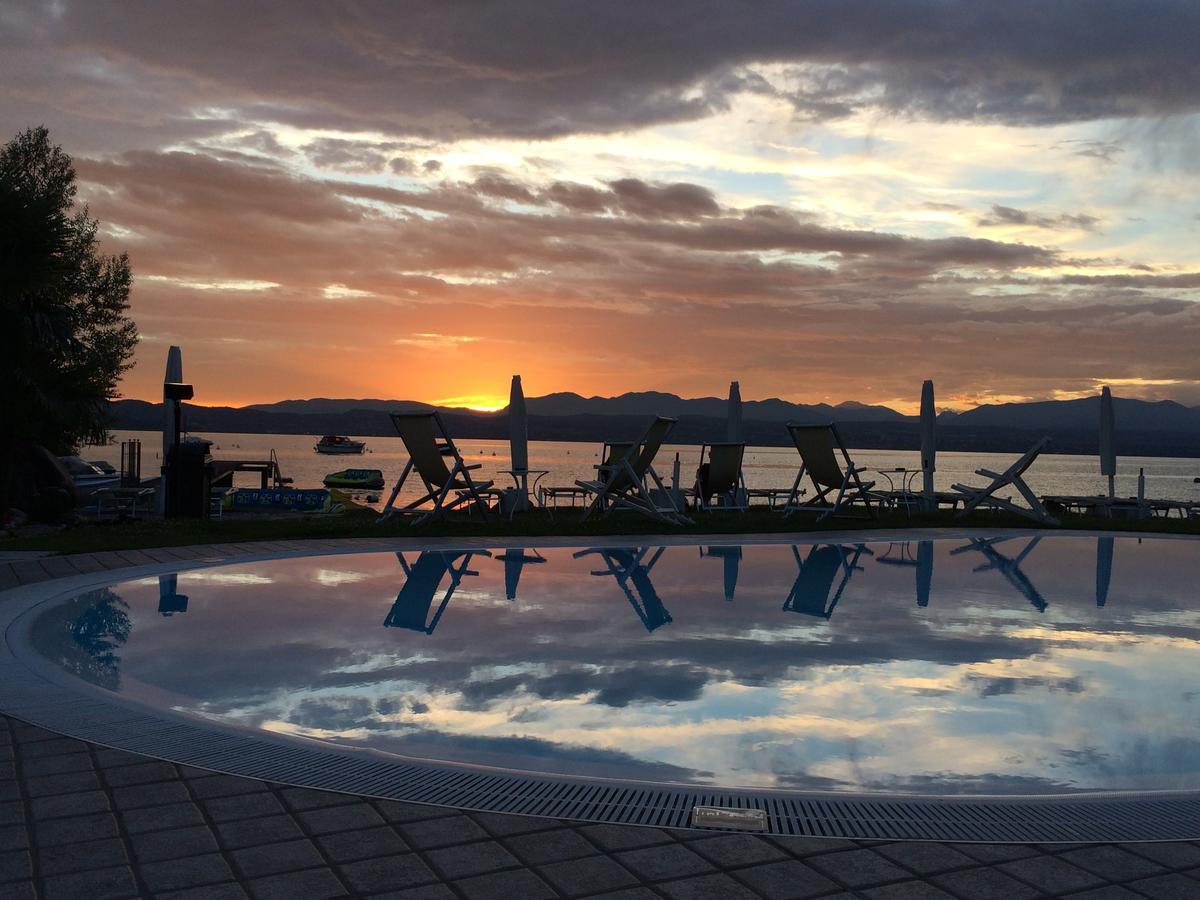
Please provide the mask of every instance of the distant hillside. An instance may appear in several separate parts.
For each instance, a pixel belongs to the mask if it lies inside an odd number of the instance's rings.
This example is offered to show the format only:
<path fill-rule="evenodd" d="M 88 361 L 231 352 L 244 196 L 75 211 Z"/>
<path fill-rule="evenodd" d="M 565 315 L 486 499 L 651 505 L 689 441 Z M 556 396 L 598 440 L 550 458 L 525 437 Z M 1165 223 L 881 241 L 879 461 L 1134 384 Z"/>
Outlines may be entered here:
<path fill-rule="evenodd" d="M 671 394 L 638 393 L 615 398 L 584 398 L 574 394 L 555 394 L 528 400 L 531 439 L 596 442 L 637 437 L 653 413 L 676 415 L 680 421 L 670 437 L 673 444 L 693 444 L 725 438 L 725 399 L 718 398 L 681 399 Z M 1051 452 L 1092 454 L 1098 452 L 1098 398 L 1080 400 L 986 406 L 956 415 L 943 412 L 938 418 L 938 446 L 943 450 L 1021 452 L 1043 435 L 1052 438 Z M 414 401 L 320 399 L 236 408 L 185 406 L 184 425 L 193 433 L 342 434 L 365 436 L 395 436 L 385 411 L 431 407 Z M 784 446 L 789 442 L 782 421 L 836 421 L 849 446 L 867 449 L 916 449 L 919 445 L 918 420 L 885 408 L 854 404 L 802 406 L 779 400 L 750 401 L 743 406 L 746 441 L 756 446 Z M 1122 455 L 1200 457 L 1200 411 L 1175 403 L 1116 400 L 1117 452 Z M 507 413 L 448 410 L 443 414 L 454 437 L 502 439 L 508 436 Z M 161 404 L 124 399 L 111 404 L 111 427 L 115 429 L 159 430 L 163 420 Z"/>

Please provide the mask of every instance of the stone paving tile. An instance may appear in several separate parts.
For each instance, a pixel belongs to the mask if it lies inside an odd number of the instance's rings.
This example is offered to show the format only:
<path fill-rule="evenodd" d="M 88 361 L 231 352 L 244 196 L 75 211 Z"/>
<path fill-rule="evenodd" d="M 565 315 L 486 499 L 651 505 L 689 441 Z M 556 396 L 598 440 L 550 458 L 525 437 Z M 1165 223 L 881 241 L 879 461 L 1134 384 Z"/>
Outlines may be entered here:
<path fill-rule="evenodd" d="M 60 875 L 100 868 L 128 865 L 129 861 L 123 843 L 117 838 L 104 838 L 104 839 L 61 845 L 54 847 L 39 849 L 38 860 L 40 871 L 45 875 Z"/>
<path fill-rule="evenodd" d="M 315 840 L 325 854 L 334 862 L 349 862 L 374 857 L 403 853 L 410 849 L 406 843 L 390 826 L 381 826 L 373 828 L 341 832 L 317 836 Z"/>
<path fill-rule="evenodd" d="M 384 820 L 369 803 L 362 802 L 351 805 L 332 807 L 311 810 L 297 814 L 297 818 L 314 834 L 323 834 L 341 831 L 355 830 L 384 824 Z"/>
<path fill-rule="evenodd" d="M 588 895 L 587 900 L 660 900 L 662 894 L 656 893 L 645 887 L 638 887 L 599 894 Z"/>
<path fill-rule="evenodd" d="M 1029 857 L 1039 855 L 1040 851 L 1029 845 L 999 844 L 963 844 L 954 846 L 956 849 L 982 863 L 990 864 Z"/>
<path fill-rule="evenodd" d="M 168 763 L 159 761 L 153 761 L 103 769 L 104 782 L 112 787 L 127 786 L 173 780 L 178 777 L 174 766 Z"/>
<path fill-rule="evenodd" d="M 29 844 L 29 836 L 25 827 L 20 825 L 0 827 L 0 852 L 26 848 Z"/>
<path fill-rule="evenodd" d="M 539 865 L 592 855 L 597 852 L 595 846 L 575 831 L 568 828 L 559 828 L 558 830 L 511 836 L 505 839 L 506 845 L 524 861 L 534 865 Z"/>
<path fill-rule="evenodd" d="M 536 817 L 529 817 L 496 813 L 471 813 L 471 818 L 494 835 L 501 836 L 521 835 L 540 832 L 545 832 L 566 827 L 564 823 L 552 819 Z"/>
<path fill-rule="evenodd" d="M 276 797 L 269 792 L 258 792 L 243 795 L 215 798 L 201 801 L 206 812 L 216 823 L 240 819 L 257 818 L 282 813 L 283 809 Z"/>
<path fill-rule="evenodd" d="M 1179 842 L 1180 843 L 1153 843 L 1129 845 L 1129 850 L 1154 861 L 1168 868 L 1175 869 L 1183 869 L 1200 865 L 1200 847 L 1195 844 Z"/>
<path fill-rule="evenodd" d="M 46 900 L 112 900 L 137 896 L 139 892 L 130 869 L 124 866 L 51 877 L 43 880 Z"/>
<path fill-rule="evenodd" d="M 311 869 L 252 880 L 248 885 L 250 895 L 256 900 L 326 900 L 347 896 L 347 892 L 338 878 L 328 869 Z"/>
<path fill-rule="evenodd" d="M 14 824 L 23 825 L 25 821 L 24 807 L 22 803 L 18 802 L 11 802 L 7 803 L 0 803 L 0 825 L 9 825 Z"/>
<path fill-rule="evenodd" d="M 774 844 L 786 852 L 799 858 L 806 858 L 813 855 L 829 853 L 849 849 L 856 849 L 861 845 L 849 840 L 829 838 L 812 838 L 789 836 L 764 836 L 762 839 Z"/>
<path fill-rule="evenodd" d="M 90 754 L 86 752 L 76 752 L 61 755 L 37 758 L 24 759 L 23 764 L 23 770 L 26 777 L 47 776 L 61 773 L 93 770 L 93 761 Z"/>
<path fill-rule="evenodd" d="M 359 798 L 347 794 L 303 788 L 287 787 L 279 791 L 286 805 L 292 810 L 301 811 L 330 806 L 344 805 L 357 802 Z"/>
<path fill-rule="evenodd" d="M 181 781 L 176 781 L 139 785 L 134 785 L 115 788 L 111 790 L 114 804 L 119 809 L 125 810 L 143 807 L 166 805 L 171 803 L 186 801 L 190 799 L 186 789 Z"/>
<path fill-rule="evenodd" d="M 805 863 L 795 860 L 789 860 L 738 870 L 731 874 L 768 900 L 801 900 L 826 894 L 836 889 L 837 884 Z"/>
<path fill-rule="evenodd" d="M 601 848 L 608 851 L 618 851 L 672 842 L 672 837 L 666 832 L 656 828 L 628 827 L 598 824 L 585 826 L 579 829 L 582 834 Z"/>
<path fill-rule="evenodd" d="M 868 889 L 861 894 L 869 900 L 956 900 L 953 896 L 942 890 L 922 880 L 912 880 Z"/>
<path fill-rule="evenodd" d="M 101 785 L 97 774 L 90 769 L 29 778 L 24 781 L 26 796 L 33 797 L 52 796 L 101 789 Z"/>
<path fill-rule="evenodd" d="M 1128 886 L 1134 890 L 1156 900 L 1196 900 L 1200 895 L 1200 882 L 1178 873 L 1171 873 L 1131 882 Z"/>
<path fill-rule="evenodd" d="M 234 863 L 247 878 L 254 878 L 323 866 L 325 861 L 312 842 L 306 839 L 263 845 L 232 852 L 231 856 Z"/>
<path fill-rule="evenodd" d="M 615 854 L 616 859 L 640 877 L 649 881 L 654 881 L 678 878 L 711 872 L 715 869 L 709 862 L 683 844 L 670 844 L 622 852 Z"/>
<path fill-rule="evenodd" d="M 519 861 L 501 844 L 495 841 L 475 842 L 430 850 L 425 856 L 435 869 L 451 880 L 455 880 L 520 865 Z"/>
<path fill-rule="evenodd" d="M 32 876 L 32 862 L 29 850 L 21 849 L 0 854 L 0 883 L 22 880 L 29 880 Z"/>
<path fill-rule="evenodd" d="M 303 833 L 295 821 L 289 815 L 277 815 L 266 817 L 219 822 L 214 825 L 222 845 L 229 849 L 239 849 L 252 846 L 283 841 L 301 837 Z"/>
<path fill-rule="evenodd" d="M 1120 885 L 1106 885 L 1105 887 L 1064 895 L 1064 900 L 1144 900 L 1144 896 Z"/>
<path fill-rule="evenodd" d="M 931 880 L 934 884 L 947 890 L 953 894 L 972 900 L 1029 900 L 1041 896 L 1040 892 L 997 869 L 980 867 L 933 876 Z"/>
<path fill-rule="evenodd" d="M 672 900 L 759 900 L 757 895 L 723 872 L 666 882 L 657 887 Z"/>
<path fill-rule="evenodd" d="M 728 834 L 689 843 L 690 848 L 716 865 L 723 868 L 733 868 L 788 858 L 786 854 L 774 844 L 751 835 L 737 834 Z"/>
<path fill-rule="evenodd" d="M 1126 881 L 1162 873 L 1164 869 L 1161 865 L 1116 846 L 1105 845 L 1072 850 L 1062 854 L 1059 858 L 1092 872 L 1110 881 Z"/>
<path fill-rule="evenodd" d="M 542 877 L 564 895 L 572 897 L 600 891 L 608 891 L 637 884 L 639 879 L 609 856 L 596 855 L 589 857 L 553 863 L 538 867 Z"/>
<path fill-rule="evenodd" d="M 950 845 L 925 842 L 889 844 L 875 848 L 876 852 L 919 875 L 928 875 L 957 868 L 966 868 L 975 864 L 973 859 Z"/>
<path fill-rule="evenodd" d="M 437 807 L 421 804 L 411 804 L 398 801 L 378 800 L 373 803 L 381 815 L 390 822 L 398 823 L 424 821 L 430 819 L 461 815 L 460 811 L 444 807 Z M 331 795 L 344 797 L 344 802 L 353 802 L 355 798 L 342 795 Z M 476 818 L 483 818 L 476 813 Z"/>
<path fill-rule="evenodd" d="M 126 751 L 109 748 L 99 747 L 93 749 L 93 755 L 98 766 L 106 769 L 134 765 L 140 765 L 146 762 L 146 758 Z M 80 744 L 86 748 L 87 744 Z"/>
<path fill-rule="evenodd" d="M 1081 890 L 1099 886 L 1104 883 L 1103 879 L 1060 858 L 1053 856 L 1040 856 L 1001 864 L 998 869 L 1033 885 L 1048 894 L 1055 894 Z"/>
<path fill-rule="evenodd" d="M 199 808 L 191 802 L 186 802 L 123 811 L 119 814 L 126 830 L 131 834 L 166 830 L 180 827 L 204 824 L 204 818 Z"/>
<path fill-rule="evenodd" d="M 459 896 L 448 887 L 441 884 L 431 884 L 395 891 L 391 891 L 380 894 L 372 895 L 372 900 L 459 900 Z"/>
<path fill-rule="evenodd" d="M 31 803 L 31 810 L 34 818 L 41 819 L 76 816 L 109 810 L 109 796 L 101 790 L 33 799 Z"/>
<path fill-rule="evenodd" d="M 378 858 L 340 865 L 339 871 L 353 890 L 364 895 L 429 883 L 438 882 L 438 878 L 416 854 L 412 853 Z"/>
<path fill-rule="evenodd" d="M 809 865 L 845 885 L 852 888 L 867 887 L 906 878 L 910 874 L 872 849 L 861 848 L 810 857 L 807 861 Z"/>
<path fill-rule="evenodd" d="M 467 816 L 459 814 L 450 817 L 400 824 L 396 826 L 407 841 L 415 847 L 424 849 L 481 839 L 489 837 L 484 830 Z"/>
<path fill-rule="evenodd" d="M 131 836 L 130 841 L 134 855 L 139 862 L 145 863 L 216 852 L 219 848 L 212 832 L 206 825 L 200 825 L 165 831 L 153 831 Z"/>
<path fill-rule="evenodd" d="M 455 882 L 455 887 L 469 900 L 554 900 L 555 892 L 533 872 L 522 869 L 480 876 Z"/>
<path fill-rule="evenodd" d="M 102 838 L 118 837 L 117 821 L 111 812 L 104 812 L 81 816 L 56 819 L 34 823 L 34 834 L 39 845 L 43 848 L 92 840 Z"/>
<path fill-rule="evenodd" d="M 220 854 L 214 853 L 181 859 L 141 864 L 139 868 L 139 873 L 149 890 L 156 893 L 234 880 L 233 874 L 224 858 Z"/>
<path fill-rule="evenodd" d="M 237 883 L 230 882 L 221 884 L 209 885 L 177 891 L 173 891 L 158 895 L 154 900 L 243 900 L 248 896 L 243 888 Z"/>
<path fill-rule="evenodd" d="M 214 775 L 207 772 L 204 776 L 186 779 L 190 790 L 197 798 L 206 799 L 249 794 L 268 791 L 267 785 L 261 781 L 226 775 Z"/>

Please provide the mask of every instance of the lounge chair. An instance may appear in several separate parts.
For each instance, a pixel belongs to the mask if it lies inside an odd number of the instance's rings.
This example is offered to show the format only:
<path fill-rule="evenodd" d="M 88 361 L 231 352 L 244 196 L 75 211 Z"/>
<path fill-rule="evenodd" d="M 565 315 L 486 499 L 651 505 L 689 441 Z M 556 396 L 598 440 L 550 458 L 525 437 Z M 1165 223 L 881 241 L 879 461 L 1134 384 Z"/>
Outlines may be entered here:
<path fill-rule="evenodd" d="M 1032 519 L 1042 524 L 1057 525 L 1059 521 L 1051 516 L 1037 496 L 1024 481 L 1022 476 L 1029 469 L 1050 440 L 1047 436 L 1035 444 L 1003 473 L 998 473 L 985 469 L 977 469 L 975 474 L 992 479 L 991 483 L 983 487 L 953 484 L 952 489 L 963 497 L 965 504 L 963 510 L 957 515 L 961 518 L 982 505 L 1006 511 Z M 996 492 L 1008 486 L 1015 488 L 1029 505 L 1029 508 L 1022 507 L 1005 498 L 995 496 Z"/>
<path fill-rule="evenodd" d="M 872 551 L 861 544 L 848 548 L 840 544 L 811 545 L 806 556 L 802 561 L 798 546 L 793 545 L 792 549 L 799 571 L 791 590 L 783 605 L 783 610 L 822 618 L 829 620 L 854 571 L 863 569 L 857 562 L 863 554 L 873 555 Z M 841 579 L 835 591 L 833 585 L 840 573 Z"/>
<path fill-rule="evenodd" d="M 644 561 L 651 548 L 592 548 L 579 551 L 572 555 L 577 559 L 594 554 L 600 555 L 606 565 L 604 569 L 590 572 L 595 576 L 613 576 L 648 632 L 652 632 L 662 625 L 673 621 L 657 592 L 650 578 L 651 571 L 665 551 L 665 547 L 658 548 L 648 562 Z"/>
<path fill-rule="evenodd" d="M 549 511 L 551 516 L 558 507 L 558 498 L 569 498 L 573 507 L 576 500 L 582 498 L 586 506 L 587 498 L 593 494 L 589 489 L 576 484 L 571 486 L 544 486 L 539 489 L 539 501 L 541 506 Z M 633 442 L 605 442 L 602 449 L 602 463 L 596 468 L 601 472 L 607 471 L 621 460 L 633 445 Z"/>
<path fill-rule="evenodd" d="M 874 498 L 870 492 L 875 482 L 863 482 L 858 474 L 866 469 L 854 465 L 834 423 L 815 425 L 788 423 L 786 427 L 801 457 L 802 463 L 783 509 L 785 516 L 797 511 L 818 512 L 817 522 L 842 513 L 843 509 L 860 502 L 865 506 L 867 517 L 874 518 L 875 512 L 871 505 Z M 816 492 L 810 501 L 800 502 L 802 479 L 806 473 L 809 477 Z M 837 459 L 836 452 L 841 454 L 844 466 Z M 832 493 L 836 494 L 830 502 L 828 495 Z"/>
<path fill-rule="evenodd" d="M 491 490 L 492 481 L 474 482 L 469 472 L 481 468 L 480 464 L 468 465 L 452 442 L 438 411 L 413 413 L 391 413 L 390 417 L 409 454 L 409 459 L 378 520 L 382 523 L 395 514 L 420 514 L 412 524 L 417 525 L 429 519 L 443 517 L 447 511 L 469 502 L 475 503 L 484 519 L 488 522 L 488 505 L 483 495 L 498 496 L 497 492 Z M 414 470 L 423 482 L 426 492 L 422 497 L 398 509 L 394 505 L 407 478 Z M 427 503 L 432 503 L 432 508 L 424 511 L 418 509 Z M 453 459 L 454 465 L 448 469 L 446 459 Z"/>
<path fill-rule="evenodd" d="M 717 508 L 747 510 L 748 498 L 742 471 L 745 443 L 723 442 L 702 445 L 701 455 L 694 489 L 695 507 L 700 511 Z"/>
<path fill-rule="evenodd" d="M 658 416 L 647 428 L 641 439 L 629 446 L 628 450 L 618 458 L 614 452 L 605 457 L 608 461 L 597 466 L 598 478 L 590 481 L 577 480 L 575 485 L 595 495 L 580 521 L 585 521 L 597 510 L 631 509 L 667 524 L 691 524 L 677 507 L 671 493 L 665 487 L 651 464 L 677 419 Z M 648 487 L 647 478 L 653 483 L 654 488 Z"/>
<path fill-rule="evenodd" d="M 384 622 L 385 627 L 397 627 L 432 634 L 462 578 L 480 573 L 468 569 L 472 556 L 478 553 L 489 557 L 491 552 L 484 551 L 422 551 L 410 567 L 402 552 L 395 553 L 406 576 L 406 580 Z M 451 580 L 431 620 L 429 614 L 442 581 L 448 573 Z M 459 557 L 465 557 L 459 566 L 454 564 Z"/>

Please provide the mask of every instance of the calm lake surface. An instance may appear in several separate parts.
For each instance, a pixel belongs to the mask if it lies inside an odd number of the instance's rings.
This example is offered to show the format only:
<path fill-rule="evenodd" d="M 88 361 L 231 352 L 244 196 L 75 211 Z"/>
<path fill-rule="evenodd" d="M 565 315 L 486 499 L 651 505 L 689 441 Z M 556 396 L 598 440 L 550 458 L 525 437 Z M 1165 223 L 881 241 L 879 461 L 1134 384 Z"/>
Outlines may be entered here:
<path fill-rule="evenodd" d="M 266 459 L 275 449 L 284 474 L 295 479 L 295 487 L 320 487 L 325 474 L 348 468 L 374 468 L 382 470 L 388 486 L 378 506 L 382 504 L 408 458 L 399 437 L 358 437 L 368 444 L 364 455 L 332 456 L 317 454 L 313 448 L 319 435 L 212 434 L 214 457 Z M 1200 485 L 1192 482 L 1200 473 L 1200 459 L 1119 457 L 1116 493 L 1123 496 L 1136 496 L 1138 467 L 1145 467 L 1147 497 L 1180 500 L 1200 500 Z M 1082 495 L 1106 493 L 1107 487 L 1096 456 L 1042 454 L 1025 478 L 1035 492 Z M 599 462 L 599 445 L 586 443 L 530 441 L 530 468 L 550 470 L 540 484 L 563 486 L 594 476 L 593 466 Z M 746 482 L 750 488 L 789 488 L 795 476 L 800 459 L 794 449 L 783 447 L 747 448 L 744 466 Z M 981 484 L 986 480 L 974 474 L 979 467 L 1003 472 L 1020 454 L 942 452 L 937 455 L 937 489 L 948 490 L 952 483 Z M 509 465 L 507 440 L 465 440 L 456 442 L 467 461 L 483 466 L 474 476 L 495 480 L 498 488 L 512 484 L 510 477 L 502 473 Z M 665 482 L 669 482 L 676 452 L 681 462 L 681 487 L 691 487 L 701 448 L 690 445 L 664 445 L 654 466 Z M 856 464 L 886 469 L 920 467 L 917 451 L 850 450 Z M 114 431 L 116 439 L 140 438 L 143 443 L 143 476 L 157 474 L 161 452 L 161 435 L 156 432 Z M 119 445 L 85 448 L 84 457 L 119 463 Z M 254 477 L 238 475 L 237 485 L 257 486 Z M 411 493 L 406 484 L 403 496 L 419 497 L 415 486 Z M 872 475 L 883 489 L 888 487 L 887 479 Z"/>

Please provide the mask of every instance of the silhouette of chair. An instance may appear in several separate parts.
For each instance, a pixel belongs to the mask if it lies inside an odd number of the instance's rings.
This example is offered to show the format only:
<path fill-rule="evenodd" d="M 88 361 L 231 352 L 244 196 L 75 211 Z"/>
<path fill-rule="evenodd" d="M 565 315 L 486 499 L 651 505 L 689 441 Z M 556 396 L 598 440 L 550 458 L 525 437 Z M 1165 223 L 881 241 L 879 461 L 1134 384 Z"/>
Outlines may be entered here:
<path fill-rule="evenodd" d="M 799 571 L 790 592 L 783 605 L 783 610 L 823 618 L 829 620 L 855 570 L 863 571 L 857 560 L 864 554 L 874 555 L 870 549 L 861 544 L 849 548 L 834 544 L 812 545 L 805 558 L 801 559 L 798 546 L 792 545 L 792 549 Z M 840 574 L 841 578 L 835 591 L 834 584 Z"/>
<path fill-rule="evenodd" d="M 990 484 L 981 487 L 953 484 L 952 489 L 964 499 L 964 509 L 957 515 L 960 519 L 982 505 L 1010 512 L 1033 520 L 1043 524 L 1056 525 L 1059 521 L 1051 516 L 1037 496 L 1021 477 L 1032 465 L 1049 442 L 1049 437 L 1040 440 L 1001 474 L 982 468 L 976 470 L 975 474 L 992 479 Z M 1006 499 L 995 496 L 996 491 L 1008 486 L 1015 488 L 1030 506 L 1022 507 Z"/>
<path fill-rule="evenodd" d="M 721 546 L 699 547 L 701 558 L 709 557 L 721 559 L 723 564 L 723 583 L 725 600 L 733 601 L 739 575 L 740 564 L 743 554 L 743 548 L 739 545 L 732 546 Z"/>
<path fill-rule="evenodd" d="M 648 562 L 644 561 L 651 548 L 605 548 L 587 548 L 572 555 L 577 559 L 590 555 L 600 555 L 605 565 L 604 569 L 590 571 L 593 576 L 613 576 L 619 586 L 649 633 L 663 625 L 672 621 L 672 617 L 666 609 L 651 580 L 650 573 L 665 551 L 665 547 L 658 548 Z"/>
<path fill-rule="evenodd" d="M 866 469 L 854 465 L 834 423 L 819 425 L 804 425 L 789 422 L 786 427 L 801 458 L 801 465 L 783 510 L 786 516 L 799 511 L 819 513 L 816 522 L 841 514 L 842 509 L 861 502 L 866 507 L 867 517 L 874 518 L 875 513 L 871 505 L 872 496 L 869 492 L 875 482 L 863 482 L 858 474 Z M 809 500 L 802 503 L 797 500 L 801 494 L 800 484 L 806 473 L 809 477 L 817 493 Z M 837 456 L 839 452 L 844 463 L 839 463 Z M 829 494 L 835 494 L 831 502 Z"/>
<path fill-rule="evenodd" d="M 543 564 L 547 562 L 546 558 L 538 554 L 536 550 L 532 550 L 532 555 L 526 553 L 525 548 L 509 548 L 493 558 L 504 563 L 506 600 L 515 600 L 521 574 L 525 565 L 534 564 Z"/>
<path fill-rule="evenodd" d="M 997 571 L 1040 612 L 1044 612 L 1049 605 L 1021 568 L 1023 562 L 1040 542 L 1042 536 L 1034 536 L 1015 557 L 1004 556 L 995 545 L 1014 538 L 1009 537 L 991 538 L 970 538 L 968 544 L 951 550 L 951 556 L 973 551 L 982 553 L 988 561 L 974 568 L 973 572 Z"/>
<path fill-rule="evenodd" d="M 691 524 L 675 505 L 671 492 L 667 491 L 652 464 L 665 438 L 676 423 L 677 419 L 659 416 L 649 425 L 640 440 L 632 444 L 619 459 L 613 452 L 606 453 L 606 461 L 597 466 L 598 477 L 590 481 L 577 480 L 576 485 L 595 496 L 580 521 L 586 521 L 596 510 L 632 509 L 654 519 L 670 524 Z M 647 479 L 652 481 L 656 489 L 649 489 Z"/>
<path fill-rule="evenodd" d="M 703 444 L 694 490 L 695 506 L 700 511 L 714 508 L 746 510 L 748 506 L 748 497 L 742 471 L 745 443 L 724 442 L 720 443 Z"/>
<path fill-rule="evenodd" d="M 432 634 L 463 577 L 480 574 L 468 568 L 473 554 L 492 556 L 488 550 L 470 551 L 422 551 L 410 567 L 402 552 L 395 553 L 407 578 L 383 623 L 387 627 L 395 627 Z M 430 613 L 443 580 L 448 573 L 451 580 L 435 613 L 430 619 Z M 460 565 L 454 565 L 459 557 L 464 557 Z"/>
<path fill-rule="evenodd" d="M 897 544 L 890 544 L 887 552 L 876 560 L 879 564 L 915 568 L 917 603 L 919 607 L 927 607 L 930 599 L 933 573 L 933 540 L 923 540 L 918 542 L 905 541 L 899 543 L 899 556 L 891 556 L 892 550 Z M 912 543 L 917 543 L 917 549 L 914 554 L 911 548 Z"/>
<path fill-rule="evenodd" d="M 395 514 L 415 514 L 425 503 L 432 503 L 432 508 L 419 515 L 412 524 L 417 525 L 431 518 L 441 518 L 450 510 L 470 501 L 476 504 L 484 520 L 488 522 L 488 507 L 483 494 L 498 495 L 490 489 L 493 481 L 474 482 L 469 472 L 480 468 L 481 464 L 468 465 L 452 441 L 438 411 L 412 413 L 391 413 L 390 417 L 410 456 L 392 492 L 378 521 L 382 523 Z M 398 509 L 393 506 L 407 478 L 414 470 L 423 483 L 426 493 L 420 498 Z M 455 462 L 449 469 L 446 464 L 447 457 Z M 452 492 L 458 495 L 451 499 Z"/>

